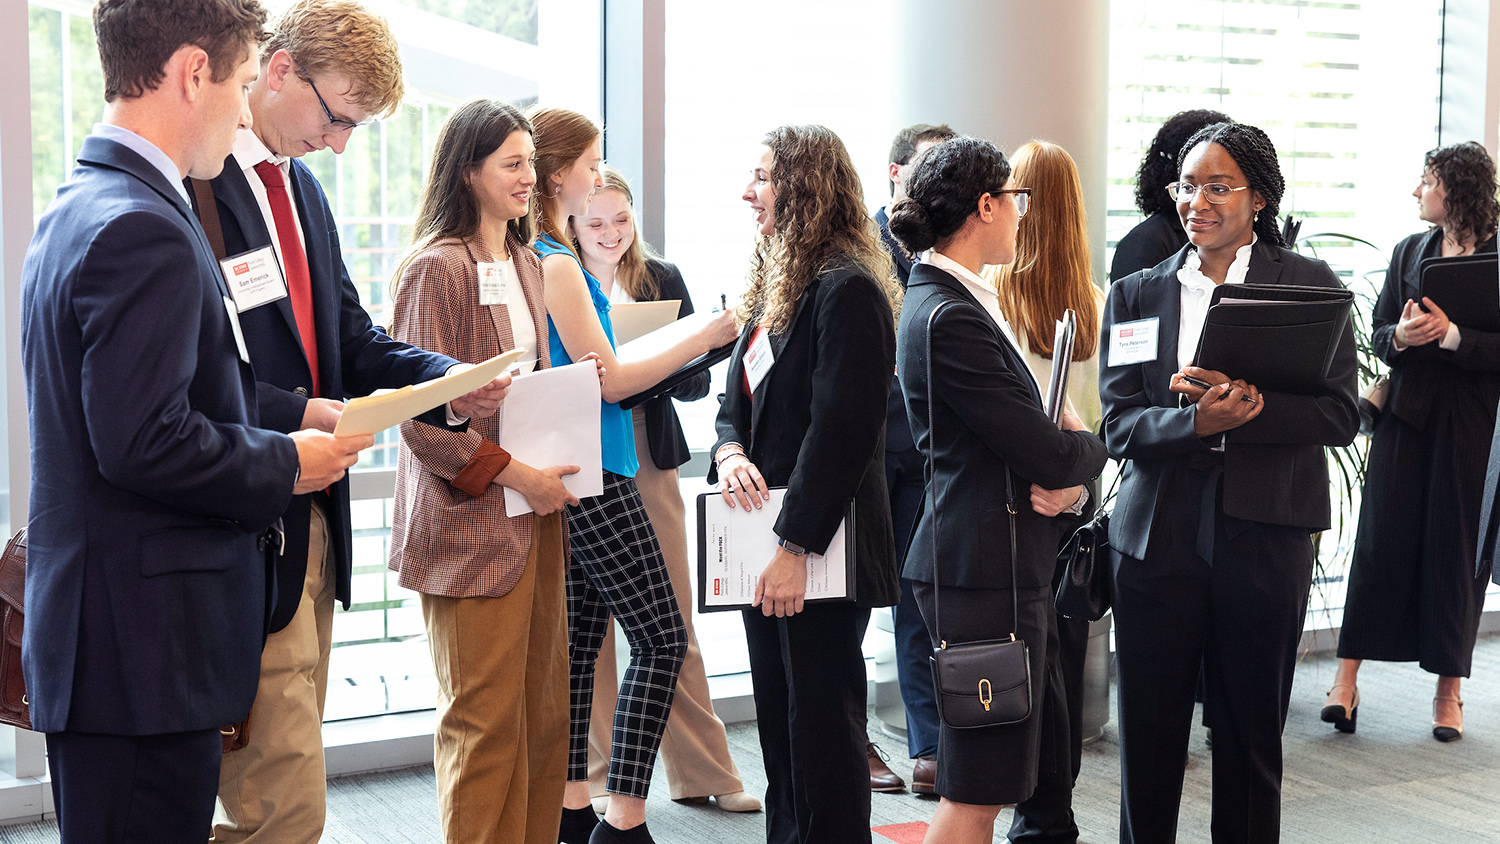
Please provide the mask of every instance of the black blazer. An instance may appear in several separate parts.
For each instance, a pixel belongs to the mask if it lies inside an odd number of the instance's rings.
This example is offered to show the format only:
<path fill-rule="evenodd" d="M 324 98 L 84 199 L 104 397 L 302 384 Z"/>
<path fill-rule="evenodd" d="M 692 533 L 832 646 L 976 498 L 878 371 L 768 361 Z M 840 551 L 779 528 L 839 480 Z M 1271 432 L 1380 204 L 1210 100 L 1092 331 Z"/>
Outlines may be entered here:
<path fill-rule="evenodd" d="M 710 373 L 705 371 L 658 397 L 643 403 L 648 445 L 653 464 L 659 469 L 668 470 L 678 468 L 690 459 L 690 453 L 672 399 L 694 401 L 708 395 L 711 383 Z M 681 303 L 678 314 L 678 320 L 694 313 L 694 308 L 681 273 L 675 265 L 663 260 L 648 259 L 647 267 L 655 282 L 657 292 L 654 300 L 679 299 Z"/>
<path fill-rule="evenodd" d="M 1133 228 L 1118 242 L 1111 265 L 1110 280 L 1114 282 L 1134 272 L 1153 268 L 1163 261 L 1171 257 L 1189 243 L 1175 206 L 1152 214 Z"/>
<path fill-rule="evenodd" d="M 1195 407 L 1168 389 L 1171 376 L 1178 370 L 1178 326 L 1180 318 L 1180 284 L 1177 276 L 1191 247 L 1186 247 L 1165 263 L 1114 282 L 1108 294 L 1101 335 L 1100 390 L 1104 416 L 1104 440 L 1112 456 L 1126 462 L 1110 526 L 1110 546 L 1129 556 L 1143 560 L 1154 517 L 1159 487 L 1172 460 L 1207 452 L 1211 445 L 1194 433 Z M 1320 531 L 1330 527 L 1329 477 L 1324 446 L 1348 446 L 1357 432 L 1355 343 L 1351 324 L 1344 332 L 1321 393 L 1311 396 L 1263 392 L 1265 406 L 1258 418 L 1224 435 L 1223 513 L 1235 518 Z M 1339 281 L 1327 264 L 1260 241 L 1254 246 L 1245 283 L 1339 287 Z M 1111 367 L 1109 340 L 1114 324 L 1159 316 L 1158 352 L 1155 361 Z"/>
<path fill-rule="evenodd" d="M 1415 428 L 1425 428 L 1430 411 L 1458 392 L 1475 400 L 1464 403 L 1486 405 L 1492 412 L 1500 397 L 1500 334 L 1465 327 L 1463 314 L 1448 314 L 1460 329 L 1460 347 L 1450 352 L 1433 343 L 1399 352 L 1393 348 L 1394 332 L 1406 299 L 1420 300 L 1420 266 L 1423 259 L 1441 256 L 1442 229 L 1436 228 L 1428 233 L 1409 235 L 1395 247 L 1387 275 L 1372 315 L 1373 328 L 1371 340 L 1374 350 L 1390 367 L 1390 393 L 1387 410 Z M 1496 241 L 1493 237 L 1476 249 L 1476 253 L 1496 252 Z"/>
<path fill-rule="evenodd" d="M 883 291 L 862 269 L 838 268 L 824 272 L 807 287 L 787 333 L 771 336 L 773 363 L 751 398 L 744 395 L 744 355 L 756 326 L 745 325 L 730 360 L 726 395 L 716 422 L 719 437 L 713 453 L 729 441 L 741 443 L 770 486 L 788 487 L 775 528 L 777 535 L 817 553 L 824 552 L 853 500 L 855 506 L 856 602 L 861 606 L 891 606 L 899 599 L 898 575 L 884 467 L 885 404 L 896 353 L 892 309 Z M 717 483 L 716 467 L 710 469 L 709 483 Z"/>
<path fill-rule="evenodd" d="M 310 274 L 322 396 L 340 400 L 367 395 L 380 388 L 398 388 L 441 376 L 458 361 L 394 340 L 373 323 L 361 303 L 342 259 L 336 226 L 325 194 L 305 164 L 291 161 L 289 188 L 296 203 Z M 311 373 L 297 331 L 289 297 L 248 310 L 239 316 L 255 373 L 261 425 L 287 433 L 298 430 L 311 391 Z M 231 154 L 221 174 L 211 182 L 228 255 L 271 245 L 271 235 L 242 168 Z M 311 495 L 294 496 L 284 516 L 286 547 L 277 563 L 276 596 L 270 631 L 276 632 L 290 623 L 303 593 L 310 528 Z M 350 517 L 350 481 L 347 475 L 329 488 L 328 505 L 330 551 L 334 566 L 337 598 L 347 610 L 351 600 L 352 540 Z M 417 417 L 420 421 L 447 428 L 445 406 Z"/>
<path fill-rule="evenodd" d="M 1059 430 L 1042 411 L 1042 399 L 1024 361 L 994 321 L 955 275 L 925 263 L 914 265 L 900 317 L 898 367 L 917 447 L 925 455 L 931 441 L 934 461 L 928 470 L 928 483 L 936 485 L 938 521 L 926 504 L 909 546 L 903 574 L 907 579 L 973 588 L 1010 589 L 1012 564 L 1018 589 L 1050 587 L 1064 521 L 1039 515 L 1029 504 L 1031 482 L 1052 490 L 1085 483 L 1098 475 L 1107 458 L 1103 444 L 1093 434 Z M 1015 498 L 1017 561 L 1009 559 L 1010 524 L 1006 509 L 1005 471 L 1010 471 Z M 928 317 L 943 302 L 953 302 L 938 315 L 932 338 L 932 384 L 927 383 Z M 935 567 L 932 552 L 935 521 L 942 564 Z M 928 426 L 929 402 L 932 406 L 934 432 Z"/>
<path fill-rule="evenodd" d="M 225 300 L 229 293 L 207 240 L 177 186 L 134 151 L 112 140 L 92 135 L 83 141 L 77 166 L 39 222 L 22 267 L 21 342 L 31 433 L 30 521 L 22 659 L 33 722 L 38 731 L 146 735 L 208 729 L 244 718 L 255 698 L 266 623 L 268 572 L 256 535 L 276 520 L 290 499 L 299 459 L 290 437 L 258 427 L 254 371 L 240 358 Z"/>

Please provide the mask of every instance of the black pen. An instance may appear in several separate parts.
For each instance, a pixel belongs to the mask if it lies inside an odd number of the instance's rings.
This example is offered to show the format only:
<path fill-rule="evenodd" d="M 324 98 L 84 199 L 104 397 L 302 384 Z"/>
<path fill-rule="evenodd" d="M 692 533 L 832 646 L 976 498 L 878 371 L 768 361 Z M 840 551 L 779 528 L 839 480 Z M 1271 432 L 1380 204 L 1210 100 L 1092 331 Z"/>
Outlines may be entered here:
<path fill-rule="evenodd" d="M 1201 379 L 1183 374 L 1181 374 L 1182 379 L 1188 383 L 1206 390 L 1211 389 L 1215 386 Z M 1248 395 L 1244 395 L 1241 400 L 1251 403 L 1256 403 L 1256 399 Z"/>
<path fill-rule="evenodd" d="M 727 295 L 721 293 L 721 311 L 727 311 Z"/>

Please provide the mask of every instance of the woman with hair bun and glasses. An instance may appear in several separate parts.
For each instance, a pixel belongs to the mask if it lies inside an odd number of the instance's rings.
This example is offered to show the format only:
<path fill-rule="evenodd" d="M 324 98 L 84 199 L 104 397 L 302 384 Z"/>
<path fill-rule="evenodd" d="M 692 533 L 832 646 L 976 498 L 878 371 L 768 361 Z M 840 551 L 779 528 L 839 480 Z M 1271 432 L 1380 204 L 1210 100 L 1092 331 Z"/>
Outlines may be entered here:
<path fill-rule="evenodd" d="M 741 312 L 743 326 L 730 363 L 709 482 L 718 481 L 726 506 L 764 507 L 771 487 L 786 487 L 774 529 L 780 540 L 758 580 L 754 607 L 743 612 L 761 746 L 768 780 L 765 802 L 768 841 L 774 844 L 852 844 L 871 841 L 869 769 L 866 754 L 866 678 L 861 645 L 872 607 L 894 605 L 899 595 L 884 463 L 885 408 L 896 355 L 892 306 L 898 290 L 851 158 L 839 137 L 822 126 L 782 126 L 767 133 L 743 197 L 755 214 L 757 238 Z M 848 543 L 855 557 L 854 600 L 805 604 L 808 553 L 824 554 L 853 502 L 855 517 Z"/>
<path fill-rule="evenodd" d="M 1178 112 L 1165 122 L 1154 137 L 1138 168 L 1135 192 L 1136 207 L 1147 217 L 1118 241 L 1111 265 L 1110 281 L 1114 282 L 1138 270 L 1150 269 L 1178 252 L 1187 242 L 1187 236 L 1178 217 L 1174 201 L 1166 194 L 1166 186 L 1178 178 L 1178 158 L 1182 145 L 1200 129 L 1211 124 L 1233 122 L 1231 118 L 1217 111 L 1199 109 Z"/>
<path fill-rule="evenodd" d="M 534 107 L 529 113 L 536 144 L 536 199 L 532 205 L 537 250 L 545 273 L 550 352 L 554 367 L 597 355 L 605 371 L 601 381 L 601 447 L 605 491 L 567 508 L 571 561 L 567 572 L 570 672 L 570 743 L 561 840 L 567 844 L 653 841 L 645 824 L 646 797 L 687 647 L 687 634 L 659 544 L 633 478 L 638 468 L 631 415 L 617 402 L 650 388 L 697 356 L 733 341 L 735 324 L 730 313 L 706 321 L 675 346 L 643 359 L 620 361 L 616 356 L 609 302 L 596 279 L 584 269 L 569 231 L 571 218 L 585 216 L 595 190 L 601 186 L 601 130 L 584 115 L 554 107 Z M 606 789 L 611 796 L 602 823 L 593 814 L 587 781 L 588 741 L 595 661 L 612 615 L 620 621 L 632 649 L 614 715 L 614 732 Z"/>
<path fill-rule="evenodd" d="M 1276 216 L 1285 184 L 1271 140 L 1256 126 L 1220 123 L 1199 130 L 1181 149 L 1178 181 L 1168 186 L 1190 243 L 1169 260 L 1115 282 L 1108 293 L 1101 340 L 1106 355 L 1100 381 L 1105 443 L 1126 466 L 1110 525 L 1122 774 L 1121 844 L 1174 841 L 1199 667 L 1206 678 L 1205 720 L 1213 732 L 1212 841 L 1262 844 L 1280 840 L 1281 740 L 1315 561 L 1311 534 L 1331 526 L 1326 447 L 1349 445 L 1357 430 L 1353 328 L 1345 328 L 1321 388 L 1311 395 L 1262 392 L 1255 385 L 1191 365 L 1214 287 L 1242 283 L 1340 287 L 1329 266 L 1283 248 Z M 1192 385 L 1184 376 L 1208 382 L 1208 390 Z"/>
<path fill-rule="evenodd" d="M 1031 700 L 1029 716 L 1018 724 L 971 729 L 940 728 L 936 792 L 943 797 L 925 839 L 930 842 L 990 842 L 999 810 L 1030 798 L 1037 785 L 1041 759 L 1065 766 L 1067 727 L 1062 679 L 1056 665 L 1057 629 L 1051 598 L 1055 559 L 1067 517 L 1086 505 L 1084 484 L 1097 476 L 1106 461 L 1104 448 L 1071 411 L 1064 411 L 1062 430 L 1043 411 L 1041 389 L 1020 351 L 995 289 L 979 275 L 985 265 L 1009 264 L 1015 259 L 1017 226 L 1031 197 L 1027 189 L 1015 189 L 1006 157 L 989 142 L 960 136 L 925 151 L 908 175 L 906 197 L 891 205 L 889 229 L 910 255 L 932 252 L 911 270 L 899 331 L 898 370 L 918 450 L 932 456 L 927 475 L 936 508 L 924 508 L 908 549 L 905 568 L 933 644 L 1003 639 L 1013 633 L 1028 646 Z M 939 629 L 935 611 L 939 584 L 944 608 Z"/>
<path fill-rule="evenodd" d="M 1356 683 L 1361 660 L 1414 661 L 1437 676 L 1432 731 L 1437 740 L 1447 742 L 1463 737 L 1461 678 L 1469 676 L 1488 579 L 1475 576 L 1474 565 L 1486 464 L 1500 396 L 1500 334 L 1465 325 L 1466 314 L 1448 314 L 1421 293 L 1421 266 L 1424 259 L 1496 252 L 1497 219 L 1500 215 L 1495 164 L 1481 144 L 1465 142 L 1429 151 L 1415 195 L 1420 219 L 1433 227 L 1397 244 L 1374 313 L 1372 343 L 1377 354 L 1390 365 L 1390 396 L 1372 439 L 1338 652 L 1339 668 L 1321 716 L 1341 732 L 1354 732 L 1359 701 Z"/>

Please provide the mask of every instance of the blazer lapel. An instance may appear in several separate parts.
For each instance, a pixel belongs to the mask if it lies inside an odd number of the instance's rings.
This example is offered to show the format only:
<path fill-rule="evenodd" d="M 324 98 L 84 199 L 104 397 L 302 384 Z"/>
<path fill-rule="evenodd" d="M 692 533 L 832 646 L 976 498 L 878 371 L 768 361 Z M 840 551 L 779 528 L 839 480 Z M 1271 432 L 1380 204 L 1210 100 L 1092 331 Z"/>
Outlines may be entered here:
<path fill-rule="evenodd" d="M 815 280 L 807 289 L 798 302 L 788 329 L 780 335 L 767 331 L 772 353 L 772 360 L 757 388 L 751 392 L 751 431 L 759 430 L 759 422 L 767 404 L 765 400 L 772 373 L 779 362 L 792 335 L 797 330 L 799 322 L 803 319 L 809 302 L 815 295 L 819 282 Z M 736 385 L 728 385 L 728 389 L 734 389 Z"/>
<path fill-rule="evenodd" d="M 1181 318 L 1181 301 L 1180 284 L 1177 275 L 1185 260 L 1187 251 L 1183 248 L 1160 273 L 1153 269 L 1143 274 L 1139 294 L 1139 314 L 1158 314 L 1158 353 L 1155 361 L 1144 364 L 1148 395 L 1156 405 L 1176 405 L 1176 399 L 1169 389 L 1171 376 L 1179 369 L 1179 329 Z"/>
<path fill-rule="evenodd" d="M 1283 268 L 1277 248 L 1263 241 L 1258 241 L 1252 249 L 1250 264 L 1245 279 L 1246 284 L 1277 284 Z"/>
<path fill-rule="evenodd" d="M 252 250 L 272 246 L 279 263 L 281 255 L 276 251 L 271 234 L 246 176 L 235 157 L 231 154 L 221 175 L 213 181 L 215 198 L 224 204 L 229 213 L 240 228 L 247 249 Z M 281 316 L 293 338 L 300 349 L 301 341 L 289 295 L 282 297 L 271 304 Z M 277 263 L 286 284 L 286 268 Z M 299 206 L 298 212 L 305 220 L 305 210 Z"/>

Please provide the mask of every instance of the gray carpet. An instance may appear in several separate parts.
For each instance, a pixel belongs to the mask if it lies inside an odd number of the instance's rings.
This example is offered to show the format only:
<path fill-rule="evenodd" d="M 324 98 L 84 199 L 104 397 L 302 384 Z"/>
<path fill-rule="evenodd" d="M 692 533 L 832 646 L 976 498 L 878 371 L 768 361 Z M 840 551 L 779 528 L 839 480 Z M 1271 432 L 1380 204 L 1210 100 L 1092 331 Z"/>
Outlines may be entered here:
<path fill-rule="evenodd" d="M 1475 651 L 1474 679 L 1465 684 L 1467 734 L 1462 741 L 1445 746 L 1430 738 L 1431 677 L 1412 664 L 1368 664 L 1361 677 L 1362 704 L 1357 735 L 1340 735 L 1317 719 L 1334 667 L 1332 657 L 1309 657 L 1298 669 L 1287 730 L 1282 840 L 1294 844 L 1370 844 L 1389 841 L 1463 844 L 1500 841 L 1500 711 L 1500 637 L 1486 637 Z M 420 768 L 339 778 L 329 781 L 329 818 L 324 841 L 330 844 L 398 844 L 439 842 L 432 768 Z M 1074 803 L 1084 843 L 1101 844 L 1118 840 L 1118 748 L 1112 723 L 1101 740 L 1087 747 Z M 754 842 L 764 840 L 764 816 L 723 814 L 711 806 L 680 806 L 662 797 L 652 799 L 649 822 L 655 839 L 663 844 Z M 1182 842 L 1209 841 L 1210 759 L 1200 727 L 1193 737 L 1178 838 Z M 873 795 L 872 826 L 929 820 L 936 803 L 904 793 Z M 731 726 L 730 745 L 751 791 L 764 789 L 754 724 Z M 51 844 L 57 841 L 56 825 L 50 822 L 0 828 L 0 842 Z M 877 735 L 899 774 L 910 775 L 902 741 Z M 1005 811 L 997 828 L 1003 833 L 1011 814 Z M 658 767 L 658 795 L 667 792 Z"/>

